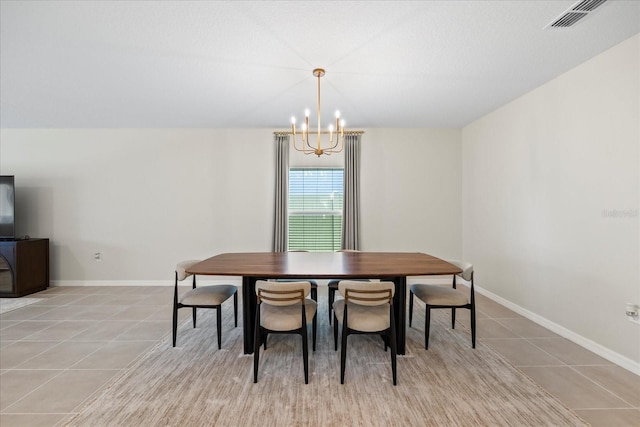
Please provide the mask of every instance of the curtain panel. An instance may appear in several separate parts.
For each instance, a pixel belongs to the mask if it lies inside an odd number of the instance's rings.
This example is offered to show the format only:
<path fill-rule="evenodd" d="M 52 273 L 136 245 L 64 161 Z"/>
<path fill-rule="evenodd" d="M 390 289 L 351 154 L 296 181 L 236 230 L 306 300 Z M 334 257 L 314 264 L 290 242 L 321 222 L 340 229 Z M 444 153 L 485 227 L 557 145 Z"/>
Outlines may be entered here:
<path fill-rule="evenodd" d="M 275 135 L 274 138 L 276 154 L 275 177 L 274 223 L 273 248 L 273 252 L 286 252 L 288 249 L 288 210 L 289 174 L 289 135 Z"/>
<path fill-rule="evenodd" d="M 361 135 L 345 135 L 344 188 L 343 211 L 342 240 L 342 250 L 360 250 L 360 245 L 359 241 L 360 213 L 360 155 Z"/>

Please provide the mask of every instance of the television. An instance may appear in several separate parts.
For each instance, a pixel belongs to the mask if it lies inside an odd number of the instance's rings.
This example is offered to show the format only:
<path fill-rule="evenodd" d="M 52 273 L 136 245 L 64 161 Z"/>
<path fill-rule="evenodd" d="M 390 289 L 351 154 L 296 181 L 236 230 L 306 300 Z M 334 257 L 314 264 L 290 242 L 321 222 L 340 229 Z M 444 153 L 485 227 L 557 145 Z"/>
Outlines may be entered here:
<path fill-rule="evenodd" d="M 0 240 L 8 240 L 15 239 L 15 183 L 14 176 L 0 176 Z"/>

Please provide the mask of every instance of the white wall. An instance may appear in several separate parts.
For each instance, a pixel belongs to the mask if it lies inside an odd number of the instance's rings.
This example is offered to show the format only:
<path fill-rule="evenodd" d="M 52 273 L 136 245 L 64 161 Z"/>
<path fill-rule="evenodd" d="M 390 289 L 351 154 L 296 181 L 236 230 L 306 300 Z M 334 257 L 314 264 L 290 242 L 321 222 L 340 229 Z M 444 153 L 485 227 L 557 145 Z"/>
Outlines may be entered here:
<path fill-rule="evenodd" d="M 413 251 L 424 252 L 442 258 L 456 259 L 461 257 L 461 160 L 460 130 L 414 129 L 370 129 L 364 136 L 361 151 L 362 160 L 361 193 L 362 212 L 361 245 L 364 250 L 375 251 Z"/>
<path fill-rule="evenodd" d="M 640 35 L 628 40 L 464 128 L 462 132 L 463 150 L 463 257 L 475 264 L 477 285 L 555 325 L 594 349 L 603 346 L 602 354 L 610 350 L 636 363 L 640 362 L 640 326 L 629 322 L 624 315 L 626 301 L 640 304 L 640 251 L 639 246 L 640 142 Z M 616 211 L 627 216 L 609 217 L 603 211 Z"/>
<path fill-rule="evenodd" d="M 274 145 L 269 143 L 269 131 L 261 130 L 14 130 L 3 129 L 0 148 L 1 174 L 16 174 L 18 234 L 51 238 L 51 279 L 67 281 L 142 280 L 170 279 L 177 259 L 206 257 L 222 251 L 265 251 L 271 248 Z M 92 261 L 95 251 L 103 254 L 103 262 Z"/>
<path fill-rule="evenodd" d="M 222 252 L 271 250 L 272 239 L 274 177 L 273 130 L 223 129 L 75 129 L 53 130 L 2 129 L 0 136 L 0 173 L 16 175 L 18 216 L 17 233 L 51 238 L 51 278 L 59 283 L 125 281 L 171 282 L 175 261 L 188 258 L 205 258 Z M 363 249 L 397 251 L 420 250 L 442 256 L 460 256 L 460 131 L 453 131 L 365 129 L 362 147 L 362 171 Z M 311 165 L 342 166 L 342 155 L 319 159 L 315 156 L 297 157 L 292 153 L 291 166 Z M 95 251 L 103 254 L 103 262 L 93 261 Z"/>

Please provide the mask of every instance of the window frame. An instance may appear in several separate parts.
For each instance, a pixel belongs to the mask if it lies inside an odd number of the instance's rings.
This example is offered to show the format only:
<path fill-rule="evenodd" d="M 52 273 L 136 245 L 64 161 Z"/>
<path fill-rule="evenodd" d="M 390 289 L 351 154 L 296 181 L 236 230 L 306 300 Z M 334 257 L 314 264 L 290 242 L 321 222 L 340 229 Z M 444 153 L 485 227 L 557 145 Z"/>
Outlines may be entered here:
<path fill-rule="evenodd" d="M 287 246 L 287 250 L 292 251 L 308 251 L 329 252 L 341 249 L 344 201 L 344 167 L 290 167 L 288 173 L 289 183 L 288 198 L 287 227 L 288 231 Z M 340 199 L 339 207 L 332 205 L 330 209 L 313 208 L 309 209 L 292 208 L 292 172 L 307 171 L 318 172 L 327 171 L 333 173 L 339 173 L 339 190 L 338 194 Z M 324 219 L 325 216 L 329 216 L 325 226 L 331 221 L 331 226 L 332 232 L 323 237 L 331 244 L 321 244 L 322 240 L 317 239 L 305 245 L 304 238 L 298 233 L 292 232 L 292 218 L 296 217 L 300 218 L 305 216 L 314 217 Z M 320 223 L 316 223 L 316 234 L 322 236 L 320 229 L 324 226 Z M 334 184 L 336 177 L 332 176 L 328 178 L 333 182 L 329 185 L 335 194 Z M 322 195 L 326 195 L 329 193 L 316 193 Z M 307 227 L 313 229 L 312 224 Z M 299 244 L 300 240 L 304 243 Z"/>

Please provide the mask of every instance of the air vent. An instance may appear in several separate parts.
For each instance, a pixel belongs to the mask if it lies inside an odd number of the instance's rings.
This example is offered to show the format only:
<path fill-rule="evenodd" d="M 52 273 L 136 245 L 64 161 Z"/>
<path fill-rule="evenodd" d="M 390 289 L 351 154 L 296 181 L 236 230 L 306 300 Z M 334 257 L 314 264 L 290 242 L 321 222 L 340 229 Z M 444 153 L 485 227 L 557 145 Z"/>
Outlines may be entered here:
<path fill-rule="evenodd" d="M 604 3 L 607 0 L 583 0 L 577 4 L 572 7 L 571 10 L 576 11 L 581 11 L 588 12 L 592 11 Z"/>
<path fill-rule="evenodd" d="M 564 28 L 572 26 L 585 17 L 595 9 L 607 1 L 608 0 L 583 0 L 575 4 L 556 19 L 546 26 L 545 28 Z"/>
<path fill-rule="evenodd" d="M 567 27 L 571 26 L 587 15 L 586 13 L 568 12 L 564 14 L 550 25 L 552 27 Z"/>

